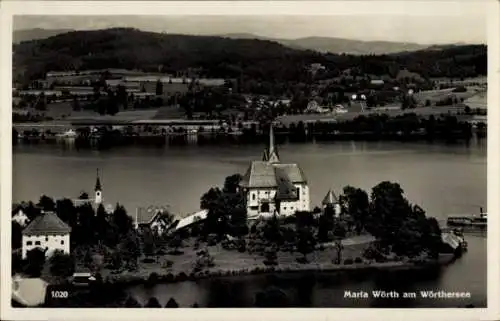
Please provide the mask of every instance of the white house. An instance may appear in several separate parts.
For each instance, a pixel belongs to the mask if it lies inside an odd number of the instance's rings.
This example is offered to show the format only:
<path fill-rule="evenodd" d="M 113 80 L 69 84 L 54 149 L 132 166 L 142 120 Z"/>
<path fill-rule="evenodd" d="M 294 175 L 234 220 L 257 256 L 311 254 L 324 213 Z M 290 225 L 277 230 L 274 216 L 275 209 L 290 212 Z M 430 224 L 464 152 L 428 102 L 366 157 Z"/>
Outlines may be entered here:
<path fill-rule="evenodd" d="M 16 222 L 21 226 L 23 227 L 27 225 L 29 223 L 29 219 L 26 214 L 21 210 L 23 209 L 19 209 L 19 210 L 16 214 L 12 216 L 12 220 Z"/>
<path fill-rule="evenodd" d="M 165 216 L 168 214 L 166 209 L 152 208 L 144 208 L 140 207 L 136 209 L 135 217 L 133 217 L 133 223 L 136 230 L 141 229 L 148 228 L 155 231 L 159 234 L 163 234 L 169 227 L 170 223 L 167 221 Z"/>
<path fill-rule="evenodd" d="M 55 250 L 60 250 L 67 254 L 70 254 L 70 236 L 71 228 L 65 223 L 53 212 L 46 212 L 34 219 L 22 232 L 22 258 L 25 259 L 28 251 L 36 248 L 40 248 L 46 251 L 46 256 L 51 256 Z"/>
<path fill-rule="evenodd" d="M 296 211 L 310 211 L 310 202 L 309 189 L 306 177 L 299 165 L 293 163 L 287 164 L 280 162 L 277 150 L 274 144 L 274 138 L 272 124 L 270 130 L 270 138 L 269 149 L 264 151 L 263 161 L 253 161 L 249 167 L 240 184 L 241 191 L 246 194 L 247 202 L 247 212 L 249 220 L 259 217 L 269 217 L 275 214 L 288 216 L 295 214 Z"/>

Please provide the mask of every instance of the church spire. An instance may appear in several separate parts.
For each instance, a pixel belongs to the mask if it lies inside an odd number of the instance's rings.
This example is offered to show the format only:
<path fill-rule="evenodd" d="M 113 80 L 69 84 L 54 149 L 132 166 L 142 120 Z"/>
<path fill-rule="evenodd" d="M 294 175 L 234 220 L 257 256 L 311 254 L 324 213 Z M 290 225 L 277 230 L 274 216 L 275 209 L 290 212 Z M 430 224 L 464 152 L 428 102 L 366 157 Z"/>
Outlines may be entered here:
<path fill-rule="evenodd" d="M 95 196 L 94 201 L 96 205 L 97 205 L 101 204 L 103 200 L 102 195 L 102 188 L 99 175 L 99 169 L 97 169 L 96 183 L 95 186 Z"/>
<path fill-rule="evenodd" d="M 95 191 L 102 191 L 102 188 L 99 176 L 99 169 L 97 169 L 97 174 L 96 178 Z"/>
<path fill-rule="evenodd" d="M 269 145 L 267 161 L 270 163 L 279 163 L 279 158 L 277 150 L 275 146 L 274 140 L 274 136 L 273 127 L 272 123 L 270 124 L 269 137 Z"/>

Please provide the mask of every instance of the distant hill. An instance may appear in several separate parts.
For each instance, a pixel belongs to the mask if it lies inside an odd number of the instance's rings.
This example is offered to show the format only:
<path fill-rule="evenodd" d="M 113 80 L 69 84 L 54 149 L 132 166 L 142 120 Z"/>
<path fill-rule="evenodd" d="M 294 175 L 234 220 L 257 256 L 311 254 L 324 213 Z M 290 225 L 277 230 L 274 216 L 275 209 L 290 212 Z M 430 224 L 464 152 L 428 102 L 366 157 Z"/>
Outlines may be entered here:
<path fill-rule="evenodd" d="M 16 44 L 26 41 L 49 38 L 49 37 L 68 32 L 73 30 L 69 29 L 50 29 L 34 28 L 36 29 L 31 29 L 17 30 L 13 32 L 13 43 Z"/>
<path fill-rule="evenodd" d="M 221 36 L 236 39 L 260 39 L 274 41 L 289 47 L 297 49 L 304 49 L 313 50 L 325 53 L 327 52 L 341 54 L 341 53 L 357 55 L 376 54 L 387 54 L 408 51 L 415 51 L 425 49 L 431 47 L 431 45 L 427 45 L 412 43 L 407 43 L 383 41 L 364 41 L 339 38 L 319 37 L 309 37 L 294 39 L 269 38 L 257 36 L 252 34 L 229 34 Z"/>
<path fill-rule="evenodd" d="M 142 31 L 128 28 L 113 28 L 112 29 L 85 31 L 72 31 L 47 38 L 29 41 L 14 45 L 13 63 L 15 80 L 22 82 L 28 79 L 43 78 L 45 73 L 52 70 L 76 70 L 111 68 L 139 69 L 145 71 L 157 71 L 160 66 L 164 72 L 174 72 L 183 71 L 191 67 L 197 67 L 203 69 L 203 76 L 226 78 L 249 78 L 257 81 L 278 83 L 287 82 L 311 82 L 311 76 L 306 67 L 312 63 L 320 63 L 327 67 L 327 73 L 321 76 L 326 79 L 339 76 L 342 71 L 349 69 L 358 74 L 385 75 L 396 76 L 402 68 L 417 73 L 424 77 L 473 77 L 486 74 L 486 46 L 482 45 L 451 46 L 426 48 L 411 51 L 388 54 L 364 56 L 356 55 L 341 55 L 334 53 L 322 53 L 311 50 L 298 49 L 267 39 L 244 39 L 225 36 L 198 36 L 167 34 Z"/>
<path fill-rule="evenodd" d="M 373 54 L 387 54 L 408 51 L 415 51 L 425 49 L 440 50 L 452 46 L 465 44 L 433 45 L 426 45 L 422 44 L 382 41 L 365 41 L 340 38 L 320 37 L 309 37 L 294 39 L 270 38 L 247 33 L 220 34 L 221 37 L 236 39 L 252 39 L 272 41 L 295 49 L 312 50 L 324 53 L 328 52 L 341 54 L 342 53 L 358 55 Z M 37 28 L 33 29 L 18 30 L 13 32 L 13 43 L 17 44 L 21 42 L 48 38 L 56 35 L 69 32 L 75 30 L 67 29 L 46 29 Z"/>
<path fill-rule="evenodd" d="M 82 31 L 72 31 L 47 38 L 29 41 L 14 45 L 13 65 L 17 75 L 23 74 L 24 78 L 42 77 L 49 70 L 62 70 L 114 68 L 139 69 L 146 71 L 157 71 L 160 65 L 165 72 L 180 71 L 190 67 L 200 67 L 206 71 L 206 77 L 237 77 L 243 74 L 256 79 L 271 77 L 276 80 L 300 78 L 304 64 L 325 60 L 321 54 L 312 51 L 296 50 L 271 41 L 262 40 L 234 39 L 212 36 L 198 36 L 154 33 L 128 28 L 111 28 L 113 29 Z"/>

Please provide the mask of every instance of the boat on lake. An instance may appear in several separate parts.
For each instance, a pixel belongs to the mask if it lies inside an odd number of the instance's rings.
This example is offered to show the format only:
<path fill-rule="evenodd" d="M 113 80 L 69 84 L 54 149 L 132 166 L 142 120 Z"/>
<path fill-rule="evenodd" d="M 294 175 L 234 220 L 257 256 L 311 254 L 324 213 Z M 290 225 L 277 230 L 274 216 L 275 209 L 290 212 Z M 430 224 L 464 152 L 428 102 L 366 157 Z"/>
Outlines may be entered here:
<path fill-rule="evenodd" d="M 448 216 L 447 221 L 447 225 L 451 227 L 470 227 L 487 228 L 487 212 L 486 214 L 481 207 L 479 215 Z"/>

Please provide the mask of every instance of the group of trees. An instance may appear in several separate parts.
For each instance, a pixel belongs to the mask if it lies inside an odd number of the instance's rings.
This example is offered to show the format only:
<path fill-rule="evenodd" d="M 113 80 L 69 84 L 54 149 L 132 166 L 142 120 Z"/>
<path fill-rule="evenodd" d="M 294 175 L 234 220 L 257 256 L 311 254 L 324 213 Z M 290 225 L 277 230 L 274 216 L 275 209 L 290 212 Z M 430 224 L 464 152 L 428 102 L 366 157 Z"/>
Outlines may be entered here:
<path fill-rule="evenodd" d="M 247 233 L 247 216 L 245 195 L 241 193 L 238 186 L 243 177 L 239 174 L 234 174 L 226 178 L 222 189 L 218 187 L 212 188 L 201 197 L 200 208 L 208 210 L 208 215 L 201 232 L 204 238 L 211 234 L 215 234 L 220 238 L 227 234 L 238 236 L 243 235 Z"/>

